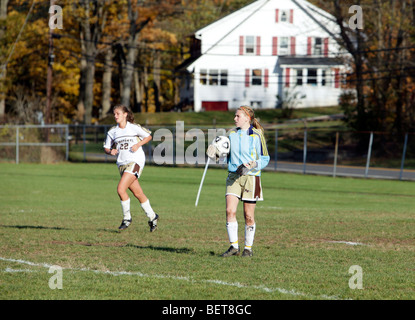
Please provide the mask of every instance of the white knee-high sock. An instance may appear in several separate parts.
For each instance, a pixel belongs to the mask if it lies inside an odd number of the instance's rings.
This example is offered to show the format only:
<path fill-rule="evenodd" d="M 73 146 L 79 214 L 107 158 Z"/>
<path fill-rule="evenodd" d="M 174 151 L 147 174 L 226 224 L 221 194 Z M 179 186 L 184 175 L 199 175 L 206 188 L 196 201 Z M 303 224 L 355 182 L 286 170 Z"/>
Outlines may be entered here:
<path fill-rule="evenodd" d="M 141 203 L 141 206 L 144 211 L 149 219 L 149 221 L 152 221 L 155 217 L 156 215 L 152 208 L 150 204 L 150 202 L 147 198 L 147 201 L 143 203 Z"/>
<path fill-rule="evenodd" d="M 131 220 L 130 205 L 130 199 L 123 201 L 121 201 L 121 205 L 123 214 L 123 220 Z"/>
<path fill-rule="evenodd" d="M 253 245 L 256 228 L 256 224 L 255 224 L 251 226 L 245 225 L 245 249 L 247 249 L 252 250 L 252 245 Z"/>
<path fill-rule="evenodd" d="M 227 222 L 226 225 L 227 230 L 230 244 L 235 248 L 239 248 L 238 241 L 238 225 L 237 221 L 233 222 Z"/>

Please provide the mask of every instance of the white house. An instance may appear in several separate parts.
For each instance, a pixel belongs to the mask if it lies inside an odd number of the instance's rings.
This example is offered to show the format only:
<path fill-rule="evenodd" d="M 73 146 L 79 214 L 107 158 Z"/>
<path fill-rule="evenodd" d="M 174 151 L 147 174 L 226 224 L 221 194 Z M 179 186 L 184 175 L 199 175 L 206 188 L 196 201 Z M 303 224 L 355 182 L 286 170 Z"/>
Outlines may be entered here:
<path fill-rule="evenodd" d="M 250 105 L 256 108 L 273 108 L 280 107 L 282 102 L 291 107 L 331 106 L 338 104 L 338 98 L 341 92 L 340 83 L 340 76 L 345 67 L 339 58 L 343 53 L 335 39 L 338 29 L 333 17 L 326 12 L 304 0 L 257 0 L 251 4 L 197 31 L 194 35 L 192 57 L 178 68 L 184 74 L 180 96 L 184 104 L 193 105 L 195 111 L 224 110 L 235 109 L 242 105 Z"/>

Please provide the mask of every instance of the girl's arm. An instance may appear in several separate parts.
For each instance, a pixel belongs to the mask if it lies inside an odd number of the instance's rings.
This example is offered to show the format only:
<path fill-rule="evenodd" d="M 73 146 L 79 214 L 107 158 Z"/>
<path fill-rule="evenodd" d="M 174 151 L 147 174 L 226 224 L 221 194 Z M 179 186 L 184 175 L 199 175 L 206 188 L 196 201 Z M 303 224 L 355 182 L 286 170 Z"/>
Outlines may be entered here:
<path fill-rule="evenodd" d="M 268 165 L 270 160 L 270 156 L 269 156 L 266 144 L 265 137 L 261 134 L 257 140 L 257 147 L 256 145 L 257 150 L 260 150 L 260 153 L 258 159 L 256 160 L 257 164 L 257 168 L 258 170 L 262 170 L 264 168 Z"/>
<path fill-rule="evenodd" d="M 152 140 L 152 136 L 150 135 L 140 141 L 136 144 L 134 144 L 131 148 L 132 151 L 135 152 L 142 146 L 146 144 Z"/>

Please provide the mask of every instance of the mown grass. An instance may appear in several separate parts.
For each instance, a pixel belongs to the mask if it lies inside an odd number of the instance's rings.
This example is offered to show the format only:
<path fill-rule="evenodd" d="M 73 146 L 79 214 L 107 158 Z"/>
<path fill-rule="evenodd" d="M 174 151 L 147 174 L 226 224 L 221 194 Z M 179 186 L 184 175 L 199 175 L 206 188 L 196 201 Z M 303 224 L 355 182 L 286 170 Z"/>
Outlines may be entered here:
<path fill-rule="evenodd" d="M 215 125 L 229 126 L 233 124 L 233 118 L 235 113 L 235 109 L 230 111 L 219 111 L 197 112 L 172 112 L 150 113 L 135 113 L 135 122 L 148 126 L 155 125 L 175 125 L 177 121 L 184 121 L 186 125 L 210 126 Z M 286 115 L 282 109 L 270 109 L 256 110 L 255 113 L 256 117 L 264 124 L 277 124 L 292 119 L 299 119 L 329 115 L 338 114 L 342 113 L 341 108 L 337 106 L 333 107 L 322 107 L 298 109 L 293 109 L 289 116 Z M 101 124 L 110 124 L 114 123 L 112 114 L 101 121 Z"/>
<path fill-rule="evenodd" d="M 132 202 L 133 224 L 124 232 L 118 232 L 117 228 L 121 220 L 121 210 L 116 190 L 119 177 L 115 164 L 63 164 L 53 165 L 26 164 L 0 164 L 0 237 L 1 241 L 0 262 L 0 299 L 183 299 L 187 300 L 214 299 L 270 300 L 281 299 L 414 299 L 415 184 L 409 182 L 336 178 L 265 172 L 263 176 L 264 202 L 258 203 L 256 215 L 257 231 L 254 246 L 254 257 L 247 259 L 239 257 L 224 259 L 218 256 L 229 247 L 225 227 L 224 194 L 226 169 L 208 169 L 198 208 L 194 206 L 203 168 L 174 168 L 154 166 L 145 167 L 140 183 L 155 209 L 161 216 L 159 231 L 148 233 L 147 220 L 137 201 Z M 48 283 L 53 274 L 47 272 L 52 264 L 63 268 L 63 290 L 50 290 Z M 363 289 L 350 289 L 349 284 L 351 265 L 360 265 L 363 271 Z M 243 228 L 242 211 L 239 207 L 239 239 L 243 245 Z M 358 245 L 349 245 L 343 242 L 354 242 Z"/>

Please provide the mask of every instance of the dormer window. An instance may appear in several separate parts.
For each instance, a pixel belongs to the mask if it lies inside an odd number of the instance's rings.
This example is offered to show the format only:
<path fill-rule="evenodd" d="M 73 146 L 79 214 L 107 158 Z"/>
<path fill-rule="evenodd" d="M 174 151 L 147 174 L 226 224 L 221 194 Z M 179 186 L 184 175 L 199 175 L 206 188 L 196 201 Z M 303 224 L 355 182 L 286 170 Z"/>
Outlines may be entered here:
<path fill-rule="evenodd" d="M 294 10 L 293 9 L 285 10 L 276 9 L 275 14 L 275 22 L 277 23 L 282 22 L 289 23 L 293 23 L 294 14 Z"/>
<path fill-rule="evenodd" d="M 288 12 L 284 10 L 281 12 L 281 22 L 287 22 L 288 20 Z"/>

